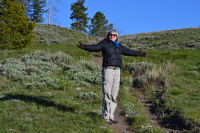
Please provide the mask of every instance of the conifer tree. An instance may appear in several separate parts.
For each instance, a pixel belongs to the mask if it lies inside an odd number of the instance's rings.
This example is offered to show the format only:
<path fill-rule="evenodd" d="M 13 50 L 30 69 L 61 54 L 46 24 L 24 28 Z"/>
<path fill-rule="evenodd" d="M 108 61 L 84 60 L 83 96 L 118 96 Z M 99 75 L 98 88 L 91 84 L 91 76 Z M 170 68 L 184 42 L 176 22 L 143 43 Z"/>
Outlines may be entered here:
<path fill-rule="evenodd" d="M 74 22 L 71 25 L 71 29 L 73 29 L 84 32 L 84 33 L 88 33 L 87 29 L 88 27 L 88 20 L 91 19 L 87 17 L 88 13 L 84 13 L 89 9 L 84 6 L 85 0 L 80 0 L 78 1 L 77 2 L 72 4 L 71 7 L 72 13 L 70 17 L 70 20 L 71 18 Z"/>
<path fill-rule="evenodd" d="M 32 0 L 30 4 L 31 7 L 32 5 L 32 13 L 30 13 L 30 17 L 31 21 L 35 21 L 36 23 L 40 23 L 44 22 L 45 19 L 43 18 L 43 14 L 47 12 L 48 11 L 43 8 L 46 6 L 46 0 Z M 31 8 L 30 6 L 29 8 Z"/>
<path fill-rule="evenodd" d="M 112 30 L 113 28 L 113 26 L 112 25 L 108 25 L 108 19 L 107 21 L 105 15 L 101 12 L 96 12 L 96 13 L 92 19 L 91 20 L 91 24 L 89 28 L 90 30 L 90 34 L 94 35 L 95 36 L 105 36 L 107 34 L 108 30 Z"/>
<path fill-rule="evenodd" d="M 4 50 L 5 49 L 21 49 L 32 44 L 32 42 L 35 36 L 33 33 L 33 30 L 36 24 L 35 22 L 30 22 L 30 20 L 25 13 L 25 7 L 19 2 L 14 1 L 10 0 L 2 0 L 0 7 L 0 49 Z"/>
<path fill-rule="evenodd" d="M 33 14 L 33 10 L 32 1 L 34 0 L 28 0 L 26 6 L 26 11 L 27 17 L 28 15 L 30 19 L 31 17 L 32 12 Z"/>

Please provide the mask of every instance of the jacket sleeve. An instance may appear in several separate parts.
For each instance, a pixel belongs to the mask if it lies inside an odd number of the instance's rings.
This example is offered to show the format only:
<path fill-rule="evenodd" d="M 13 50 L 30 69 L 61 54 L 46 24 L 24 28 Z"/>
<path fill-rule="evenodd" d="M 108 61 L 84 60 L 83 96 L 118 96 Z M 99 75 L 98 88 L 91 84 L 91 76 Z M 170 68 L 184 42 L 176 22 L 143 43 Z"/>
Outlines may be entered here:
<path fill-rule="evenodd" d="M 139 56 L 139 52 L 137 51 L 132 50 L 127 48 L 123 46 L 121 46 L 122 48 L 121 54 L 127 56 Z"/>
<path fill-rule="evenodd" d="M 85 46 L 84 50 L 91 52 L 98 52 L 102 51 L 102 50 L 104 46 L 103 47 L 103 42 L 100 42 L 100 43 L 93 45 L 85 45 Z"/>

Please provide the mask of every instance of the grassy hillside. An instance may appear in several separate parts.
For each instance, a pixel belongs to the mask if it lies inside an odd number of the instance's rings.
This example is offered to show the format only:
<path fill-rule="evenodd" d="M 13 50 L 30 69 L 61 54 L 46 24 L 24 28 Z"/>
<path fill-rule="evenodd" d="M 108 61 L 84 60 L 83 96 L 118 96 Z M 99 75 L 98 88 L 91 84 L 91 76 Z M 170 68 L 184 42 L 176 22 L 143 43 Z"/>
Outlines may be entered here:
<path fill-rule="evenodd" d="M 121 43 L 124 43 L 126 46 L 131 47 L 135 47 L 141 49 L 149 49 L 147 50 L 158 49 L 162 50 L 165 49 L 181 49 L 196 48 L 200 48 L 200 28 L 185 28 L 187 29 L 183 29 L 177 30 L 178 29 L 171 30 L 161 31 L 145 33 L 136 34 L 124 36 L 121 39 Z"/>
<path fill-rule="evenodd" d="M 101 117 L 101 104 L 102 99 L 101 88 L 101 77 L 99 68 L 91 58 L 92 55 L 101 56 L 101 53 L 92 53 L 84 51 L 76 47 L 79 41 L 89 44 L 93 44 L 98 42 L 103 39 L 85 35 L 80 32 L 54 25 L 38 24 L 34 31 L 37 35 L 33 45 L 22 50 L 10 50 L 0 51 L 0 120 L 1 118 L 0 126 L 1 132 L 64 132 L 74 133 L 78 132 L 87 133 L 103 133 L 115 132 L 115 129 L 105 123 Z M 141 49 L 147 52 L 147 57 L 143 58 L 139 57 L 129 57 L 123 56 L 123 65 L 122 70 L 119 106 L 124 109 L 120 116 L 131 119 L 131 129 L 135 132 L 144 132 L 161 133 L 177 131 L 185 133 L 194 132 L 199 132 L 200 120 L 199 106 L 200 100 L 200 38 L 200 28 L 187 28 L 189 29 L 174 30 L 145 33 L 121 36 L 120 42 L 124 45 L 135 50 Z M 153 121 L 149 116 L 149 111 L 156 117 Z M 143 106 L 145 103 L 146 109 Z"/>

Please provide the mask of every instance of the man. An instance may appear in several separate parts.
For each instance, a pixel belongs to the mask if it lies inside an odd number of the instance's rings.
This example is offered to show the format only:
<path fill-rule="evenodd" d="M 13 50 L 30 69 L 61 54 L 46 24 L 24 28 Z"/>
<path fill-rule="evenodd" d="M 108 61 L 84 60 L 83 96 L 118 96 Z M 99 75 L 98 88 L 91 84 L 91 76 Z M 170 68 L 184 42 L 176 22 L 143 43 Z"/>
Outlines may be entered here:
<path fill-rule="evenodd" d="M 114 112 L 117 106 L 117 102 L 116 99 L 118 94 L 120 82 L 120 70 L 122 63 L 121 55 L 132 56 L 138 56 L 145 57 L 147 53 L 143 53 L 140 51 L 135 51 L 127 48 L 118 43 L 118 32 L 114 30 L 110 31 L 109 31 L 105 39 L 97 44 L 93 45 L 85 45 L 80 42 L 79 43 L 78 47 L 84 50 L 91 52 L 99 52 L 101 51 L 103 56 L 102 71 L 102 75 L 103 79 L 102 83 L 103 100 L 102 115 L 108 124 L 116 123 L 118 122 L 114 119 Z"/>

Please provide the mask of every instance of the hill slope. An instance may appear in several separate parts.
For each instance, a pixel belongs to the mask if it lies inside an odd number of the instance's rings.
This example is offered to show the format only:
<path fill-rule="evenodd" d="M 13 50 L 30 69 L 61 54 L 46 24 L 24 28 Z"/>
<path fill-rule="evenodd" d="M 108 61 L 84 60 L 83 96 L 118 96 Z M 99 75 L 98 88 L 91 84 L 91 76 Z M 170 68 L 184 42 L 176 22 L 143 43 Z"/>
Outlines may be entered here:
<path fill-rule="evenodd" d="M 81 132 L 85 133 L 92 132 L 98 133 L 107 132 L 119 132 L 108 125 L 101 119 L 101 102 L 102 98 L 101 89 L 101 77 L 98 65 L 92 60 L 97 57 L 101 59 L 101 53 L 91 53 L 80 49 L 76 47 L 79 41 L 89 44 L 95 44 L 104 38 L 89 36 L 77 31 L 55 25 L 38 24 L 34 31 L 37 35 L 33 45 L 22 50 L 10 50 L 0 51 L 1 56 L 0 61 L 0 114 L 1 122 L 0 127 L 2 132 L 14 131 L 19 132 Z M 200 53 L 199 45 L 200 41 L 200 28 L 187 28 L 189 29 L 172 30 L 121 36 L 120 42 L 124 45 L 135 50 L 141 49 L 147 51 L 147 57 L 143 58 L 138 57 L 136 58 L 123 56 L 123 66 L 121 70 L 121 83 L 119 103 L 120 108 L 119 119 L 124 118 L 128 121 L 128 132 L 152 132 L 156 133 L 173 132 L 179 132 L 183 133 L 190 132 L 199 132 L 200 118 L 199 110 L 200 96 Z"/>
<path fill-rule="evenodd" d="M 190 48 L 200 48 L 200 28 L 185 28 L 187 29 L 182 29 L 176 30 L 178 29 L 171 30 L 161 31 L 145 33 L 136 34 L 124 36 L 122 36 L 121 41 L 124 44 L 129 47 L 134 47 L 138 49 L 171 49 Z"/>
<path fill-rule="evenodd" d="M 200 28 L 188 28 L 184 29 L 178 29 L 162 31 L 143 33 L 120 36 L 120 43 L 130 48 L 139 49 L 170 49 L 191 48 L 200 48 Z M 68 44 L 74 41 L 81 40 L 85 41 L 90 44 L 94 44 L 104 38 L 100 37 L 96 37 L 89 36 L 77 31 L 70 29 L 62 27 L 56 25 L 38 24 L 34 30 L 37 35 L 36 40 L 37 40 L 41 43 L 47 43 L 45 44 L 54 43 L 65 43 L 67 42 Z"/>

